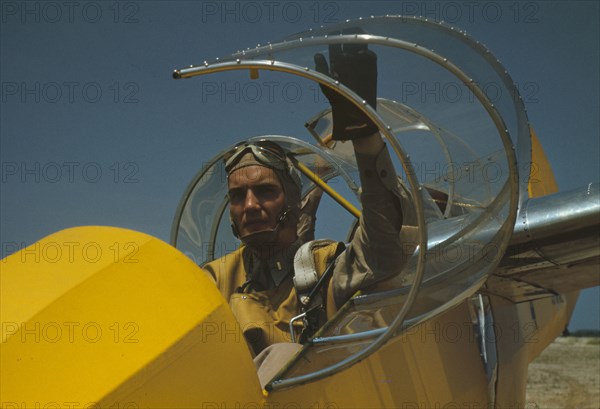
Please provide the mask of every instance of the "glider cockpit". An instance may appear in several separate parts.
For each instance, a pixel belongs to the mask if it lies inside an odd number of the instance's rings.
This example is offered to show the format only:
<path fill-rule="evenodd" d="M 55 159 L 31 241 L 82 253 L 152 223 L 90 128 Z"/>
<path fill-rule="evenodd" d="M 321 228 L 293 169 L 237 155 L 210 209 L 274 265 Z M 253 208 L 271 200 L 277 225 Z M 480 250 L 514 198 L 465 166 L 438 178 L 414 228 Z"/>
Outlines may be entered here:
<path fill-rule="evenodd" d="M 527 188 L 531 151 L 530 129 L 520 95 L 503 67 L 483 45 L 448 25 L 412 17 L 387 16 L 361 19 L 298 34 L 280 42 L 264 45 L 173 72 L 176 79 L 208 75 L 249 90 L 287 89 L 283 103 L 246 98 L 235 106 L 221 104 L 220 109 L 229 109 L 231 117 L 243 120 L 245 137 L 274 140 L 304 167 L 303 196 L 308 194 L 323 181 L 337 193 L 348 212 L 341 211 L 334 201 L 323 201 L 317 213 L 316 236 L 346 241 L 353 231 L 360 188 L 356 165 L 348 143 L 331 141 L 332 121 L 324 99 L 319 97 L 319 86 L 331 88 L 352 102 L 374 121 L 393 153 L 397 173 L 412 193 L 415 236 L 413 256 L 394 284 L 376 292 L 357 294 L 320 331 L 266 388 L 277 389 L 322 378 L 360 361 L 402 331 L 452 307 L 474 294 L 484 283 L 503 255 L 514 228 L 518 206 L 528 198 Z M 221 135 L 237 134 L 228 147 L 206 164 L 190 183 L 177 211 L 171 235 L 171 243 L 200 265 L 238 248 L 230 227 L 223 156 L 240 138 L 240 130 L 230 130 L 225 123 Z M 315 53 L 327 54 L 330 47 L 357 43 L 367 44 L 378 56 L 378 106 L 375 112 L 351 90 L 313 69 Z M 264 133 L 272 126 L 286 131 Z M 250 119 L 261 111 L 260 121 Z"/>

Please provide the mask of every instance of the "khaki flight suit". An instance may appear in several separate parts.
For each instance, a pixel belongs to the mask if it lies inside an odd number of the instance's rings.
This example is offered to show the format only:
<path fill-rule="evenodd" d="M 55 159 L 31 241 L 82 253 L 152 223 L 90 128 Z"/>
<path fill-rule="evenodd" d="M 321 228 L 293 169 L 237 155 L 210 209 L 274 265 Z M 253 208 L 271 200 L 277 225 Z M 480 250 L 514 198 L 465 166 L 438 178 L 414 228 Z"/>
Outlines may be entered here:
<path fill-rule="evenodd" d="M 317 272 L 320 277 L 329 263 L 335 262 L 333 274 L 323 288 L 327 320 L 357 291 L 370 287 L 388 278 L 398 276 L 414 248 L 405 244 L 415 242 L 414 215 L 408 192 L 397 177 L 388 152 L 385 147 L 378 155 L 355 155 L 360 168 L 362 215 L 352 241 L 336 259 L 337 242 L 321 242 L 313 252 Z M 244 246 L 221 258 L 208 263 L 202 267 L 212 275 L 221 293 L 227 299 L 253 354 L 257 355 L 271 344 L 290 341 L 289 323 L 291 319 L 301 313 L 301 307 L 293 283 L 293 256 L 301 243 L 295 243 L 281 260 L 269 260 L 262 274 L 273 276 L 273 282 L 265 286 L 266 290 L 259 291 L 252 289 L 240 293 L 240 289 L 248 277 L 248 270 L 252 269 L 252 253 Z M 299 319 L 297 333 L 301 332 L 302 324 Z"/>

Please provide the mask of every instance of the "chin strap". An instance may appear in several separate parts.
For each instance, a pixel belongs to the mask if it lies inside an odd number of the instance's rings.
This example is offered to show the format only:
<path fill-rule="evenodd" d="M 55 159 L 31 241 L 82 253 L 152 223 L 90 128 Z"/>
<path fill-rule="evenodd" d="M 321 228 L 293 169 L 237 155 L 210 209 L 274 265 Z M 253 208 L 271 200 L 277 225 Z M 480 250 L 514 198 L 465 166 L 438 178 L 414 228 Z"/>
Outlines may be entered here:
<path fill-rule="evenodd" d="M 240 237 L 238 228 L 232 220 L 231 224 L 232 231 L 235 237 L 239 239 L 248 246 L 256 246 L 261 244 L 270 243 L 274 243 L 278 233 L 287 219 L 292 209 L 293 208 L 289 207 L 281 212 L 276 225 L 273 229 L 265 230 L 257 232 L 251 233 L 243 237 Z"/>

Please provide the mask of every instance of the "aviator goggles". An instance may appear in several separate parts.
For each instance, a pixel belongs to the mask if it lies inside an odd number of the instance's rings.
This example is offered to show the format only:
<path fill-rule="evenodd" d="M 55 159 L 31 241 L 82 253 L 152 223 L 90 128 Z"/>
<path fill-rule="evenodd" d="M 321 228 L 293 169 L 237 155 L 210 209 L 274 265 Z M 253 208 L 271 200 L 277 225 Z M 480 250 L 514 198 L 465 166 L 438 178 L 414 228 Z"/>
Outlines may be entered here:
<path fill-rule="evenodd" d="M 243 156 L 246 153 L 251 151 L 255 158 L 262 164 L 266 166 L 280 170 L 288 170 L 288 160 L 284 150 L 280 146 L 273 142 L 265 140 L 258 140 L 260 141 L 244 142 L 235 146 L 234 148 L 225 154 L 223 158 L 225 165 L 225 170 L 228 174 L 234 166 Z"/>

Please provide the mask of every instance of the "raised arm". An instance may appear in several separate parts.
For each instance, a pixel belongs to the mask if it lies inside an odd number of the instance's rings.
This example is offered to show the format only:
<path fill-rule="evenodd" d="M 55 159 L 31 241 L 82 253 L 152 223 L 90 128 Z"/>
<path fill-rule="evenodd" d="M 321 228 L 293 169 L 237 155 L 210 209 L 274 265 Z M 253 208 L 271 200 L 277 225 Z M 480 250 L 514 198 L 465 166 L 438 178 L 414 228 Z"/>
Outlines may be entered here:
<path fill-rule="evenodd" d="M 356 106 L 332 90 L 322 86 L 323 92 L 332 105 L 333 127 L 333 139 L 341 141 L 352 140 L 358 166 L 362 190 L 361 194 L 362 214 L 359 226 L 349 246 L 336 262 L 330 293 L 334 306 L 338 308 L 359 289 L 364 289 L 399 273 L 405 264 L 410 252 L 408 246 L 403 245 L 409 228 L 403 229 L 406 215 L 409 220 L 413 214 L 408 192 L 397 176 L 388 151 L 376 125 Z M 377 57 L 366 45 L 348 44 L 343 46 L 338 44 L 330 46 L 329 52 L 330 64 L 321 53 L 315 56 L 315 63 L 318 71 L 329 75 L 354 91 L 370 105 L 376 109 L 377 81 Z"/>

